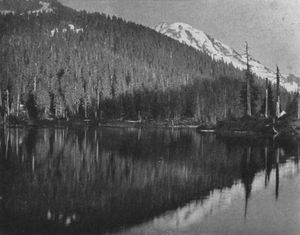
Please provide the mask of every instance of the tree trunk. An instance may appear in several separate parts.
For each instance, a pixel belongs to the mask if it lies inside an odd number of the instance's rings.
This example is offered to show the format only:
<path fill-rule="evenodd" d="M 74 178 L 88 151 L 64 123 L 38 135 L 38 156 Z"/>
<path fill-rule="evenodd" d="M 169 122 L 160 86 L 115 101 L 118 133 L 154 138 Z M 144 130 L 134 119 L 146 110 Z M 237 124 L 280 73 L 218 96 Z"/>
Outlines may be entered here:
<path fill-rule="evenodd" d="M 6 131 L 6 142 L 5 147 L 6 145 L 5 152 L 5 159 L 8 159 L 8 152 L 9 144 L 10 130 L 8 126 L 8 129 Z"/>
<path fill-rule="evenodd" d="M 251 101 L 250 86 L 250 82 L 248 77 L 247 80 L 247 115 L 250 116 L 252 115 L 251 105 Z"/>
<path fill-rule="evenodd" d="M 84 111 L 85 109 L 85 119 L 87 119 L 87 98 L 85 98 L 84 107 L 85 105 Z"/>
<path fill-rule="evenodd" d="M 55 116 L 57 119 L 58 115 L 58 104 L 56 104 L 55 109 Z"/>
<path fill-rule="evenodd" d="M 2 107 L 2 93 L 0 88 L 0 107 Z"/>
<path fill-rule="evenodd" d="M 276 108 L 276 116 L 279 117 L 280 117 L 280 112 L 281 114 L 280 109 L 280 97 L 277 97 Z"/>
<path fill-rule="evenodd" d="M 99 116 L 100 99 L 100 94 L 98 88 L 97 91 L 97 100 L 96 115 L 97 120 Z"/>
<path fill-rule="evenodd" d="M 266 90 L 265 105 L 265 117 L 268 118 L 269 114 L 268 101 L 269 97 L 268 90 L 268 85 L 269 81 L 268 83 L 268 78 L 266 78 Z"/>
<path fill-rule="evenodd" d="M 7 105 L 6 109 L 7 107 L 7 115 L 11 114 L 10 113 L 10 105 L 9 107 L 10 103 L 10 97 L 9 99 L 10 94 L 8 88 L 6 91 L 7 98 L 6 102 L 7 101 L 6 107 Z"/>
<path fill-rule="evenodd" d="M 63 117 L 63 107 L 61 103 L 60 106 L 60 116 Z"/>
<path fill-rule="evenodd" d="M 227 118 L 227 90 L 225 87 L 224 102 L 225 100 L 224 111 L 224 116 L 226 120 Z"/>
<path fill-rule="evenodd" d="M 277 201 L 279 194 L 279 167 L 280 151 L 278 147 L 276 150 L 276 175 L 275 190 L 275 197 Z"/>
<path fill-rule="evenodd" d="M 36 93 L 37 83 L 37 79 L 35 75 L 34 80 L 34 93 Z"/>
<path fill-rule="evenodd" d="M 277 65 L 276 81 L 277 82 L 276 86 L 277 84 L 276 91 L 276 116 L 279 117 L 280 115 L 280 78 L 279 69 Z"/>
<path fill-rule="evenodd" d="M 298 115 L 297 116 L 299 120 L 300 118 L 300 94 L 299 96 L 300 88 L 298 84 L 298 95 L 297 106 L 298 108 L 297 113 Z"/>
<path fill-rule="evenodd" d="M 36 75 L 34 77 L 34 93 L 36 93 L 37 87 L 37 81 L 38 71 L 38 67 L 37 63 L 35 63 L 36 69 Z"/>
<path fill-rule="evenodd" d="M 18 92 L 17 99 L 17 116 L 19 116 L 20 108 L 20 95 Z"/>
<path fill-rule="evenodd" d="M 265 172 L 267 172 L 268 162 L 268 147 L 266 143 L 264 151 L 265 165 Z M 267 187 L 268 180 L 267 173 L 265 173 L 265 187 Z"/>

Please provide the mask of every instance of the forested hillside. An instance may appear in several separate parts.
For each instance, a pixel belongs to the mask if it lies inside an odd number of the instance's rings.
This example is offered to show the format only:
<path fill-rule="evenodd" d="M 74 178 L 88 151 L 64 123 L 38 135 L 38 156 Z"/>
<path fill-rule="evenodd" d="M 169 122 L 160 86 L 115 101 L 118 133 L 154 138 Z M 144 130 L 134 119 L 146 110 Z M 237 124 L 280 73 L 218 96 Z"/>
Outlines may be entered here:
<path fill-rule="evenodd" d="M 140 116 L 144 119 L 169 119 L 192 118 L 199 121 L 214 123 L 229 116 L 240 116 L 244 114 L 244 109 L 240 101 L 240 93 L 244 80 L 244 72 L 236 69 L 231 65 L 214 61 L 207 55 L 160 34 L 149 28 L 116 18 L 97 13 L 89 14 L 85 12 L 80 12 L 64 7 L 55 1 L 51 1 L 54 11 L 50 13 L 38 14 L 0 14 L 0 103 L 2 114 L 21 115 L 21 107 L 25 106 L 28 110 L 31 118 L 53 117 L 60 118 L 88 118 L 93 119 L 108 118 L 136 119 Z M 258 89 L 256 105 L 256 112 L 260 109 L 264 96 L 264 90 L 263 83 L 254 79 Z M 283 104 L 286 104 L 288 97 L 287 93 L 283 93 Z"/>

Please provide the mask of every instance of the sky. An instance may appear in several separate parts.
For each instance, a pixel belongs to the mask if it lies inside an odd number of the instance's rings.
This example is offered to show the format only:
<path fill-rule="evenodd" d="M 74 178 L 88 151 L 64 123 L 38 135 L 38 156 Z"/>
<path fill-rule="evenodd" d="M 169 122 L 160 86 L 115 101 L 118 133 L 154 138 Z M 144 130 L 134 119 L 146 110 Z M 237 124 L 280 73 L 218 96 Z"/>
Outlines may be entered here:
<path fill-rule="evenodd" d="M 187 23 L 195 28 L 203 31 L 226 44 L 239 52 L 243 52 L 245 41 L 248 41 L 250 55 L 261 62 L 270 69 L 275 71 L 275 66 L 278 65 L 282 73 L 292 73 L 300 77 L 300 0 L 58 0 L 63 4 L 78 10 L 85 10 L 89 12 L 99 12 L 120 17 L 126 20 L 135 22 L 152 28 L 162 22 L 172 23 L 179 22 Z"/>

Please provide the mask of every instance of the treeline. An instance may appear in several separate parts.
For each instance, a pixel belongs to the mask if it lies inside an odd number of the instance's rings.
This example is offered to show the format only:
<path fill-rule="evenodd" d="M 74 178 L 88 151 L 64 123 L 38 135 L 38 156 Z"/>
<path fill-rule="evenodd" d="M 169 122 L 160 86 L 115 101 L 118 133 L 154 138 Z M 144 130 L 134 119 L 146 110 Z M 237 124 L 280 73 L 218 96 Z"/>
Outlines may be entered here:
<path fill-rule="evenodd" d="M 139 118 L 148 119 L 185 118 L 190 117 L 203 122 L 215 122 L 231 115 L 240 117 L 245 112 L 240 100 L 240 92 L 244 78 L 244 72 L 236 69 L 231 65 L 214 61 L 207 55 L 160 34 L 146 27 L 125 21 L 119 18 L 106 16 L 98 13 L 89 14 L 85 12 L 77 12 L 61 6 L 56 1 L 56 13 L 38 15 L 30 14 L 0 16 L 0 104 L 2 116 L 7 115 L 21 115 L 23 106 L 27 109 L 30 118 L 39 118 L 51 116 L 57 118 L 88 118 L 93 119 L 112 118 L 135 119 Z M 258 90 L 256 104 L 256 112 L 260 109 L 264 96 L 263 83 L 255 79 Z M 289 97 L 283 95 L 283 103 Z"/>

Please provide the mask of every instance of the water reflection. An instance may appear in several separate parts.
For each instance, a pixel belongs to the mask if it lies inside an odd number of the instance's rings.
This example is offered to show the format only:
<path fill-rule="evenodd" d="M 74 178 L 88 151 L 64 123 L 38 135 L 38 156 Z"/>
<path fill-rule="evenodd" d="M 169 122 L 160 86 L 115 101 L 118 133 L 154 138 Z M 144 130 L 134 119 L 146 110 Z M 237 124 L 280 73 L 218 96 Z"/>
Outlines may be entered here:
<path fill-rule="evenodd" d="M 294 169 L 291 175 L 300 172 L 292 167 L 298 167 L 298 157 L 290 161 L 290 156 L 299 156 L 299 144 L 295 141 L 275 141 L 271 139 L 256 140 L 220 139 L 212 135 L 201 135 L 193 131 L 184 130 L 106 129 L 95 130 L 90 128 L 76 129 L 60 128 L 47 128 L 41 129 L 15 128 L 1 130 L 0 147 L 0 205 L 1 211 L 0 216 L 1 232 L 50 233 L 100 233 L 122 231 L 127 228 L 153 220 L 158 227 L 180 228 L 200 221 L 207 216 L 211 216 L 232 205 L 235 195 L 244 195 L 244 211 L 243 215 L 246 220 L 251 194 L 255 191 L 267 187 L 274 172 L 276 182 L 274 190 L 275 198 L 280 198 L 280 179 L 285 176 L 285 168 Z"/>
<path fill-rule="evenodd" d="M 244 188 L 244 182 L 238 181 L 231 187 L 211 191 L 211 192 L 205 199 L 201 200 L 192 201 L 183 207 L 167 213 L 161 216 L 157 217 L 151 222 L 155 228 L 165 231 L 173 231 L 175 230 L 184 231 L 184 229 L 194 224 L 199 224 L 208 217 L 213 216 L 221 211 L 226 209 L 231 206 L 238 197 L 242 197 L 247 194 L 247 192 L 243 193 L 243 191 L 247 191 Z M 296 177 L 299 173 L 295 165 L 292 161 L 288 161 L 279 168 L 282 173 L 282 177 Z M 255 192 L 262 190 L 264 187 L 264 176 L 261 171 L 255 175 L 252 185 L 252 191 Z M 247 202 L 247 195 L 245 200 Z M 273 176 L 275 177 L 275 173 Z M 245 210 L 246 213 L 246 207 Z"/>

